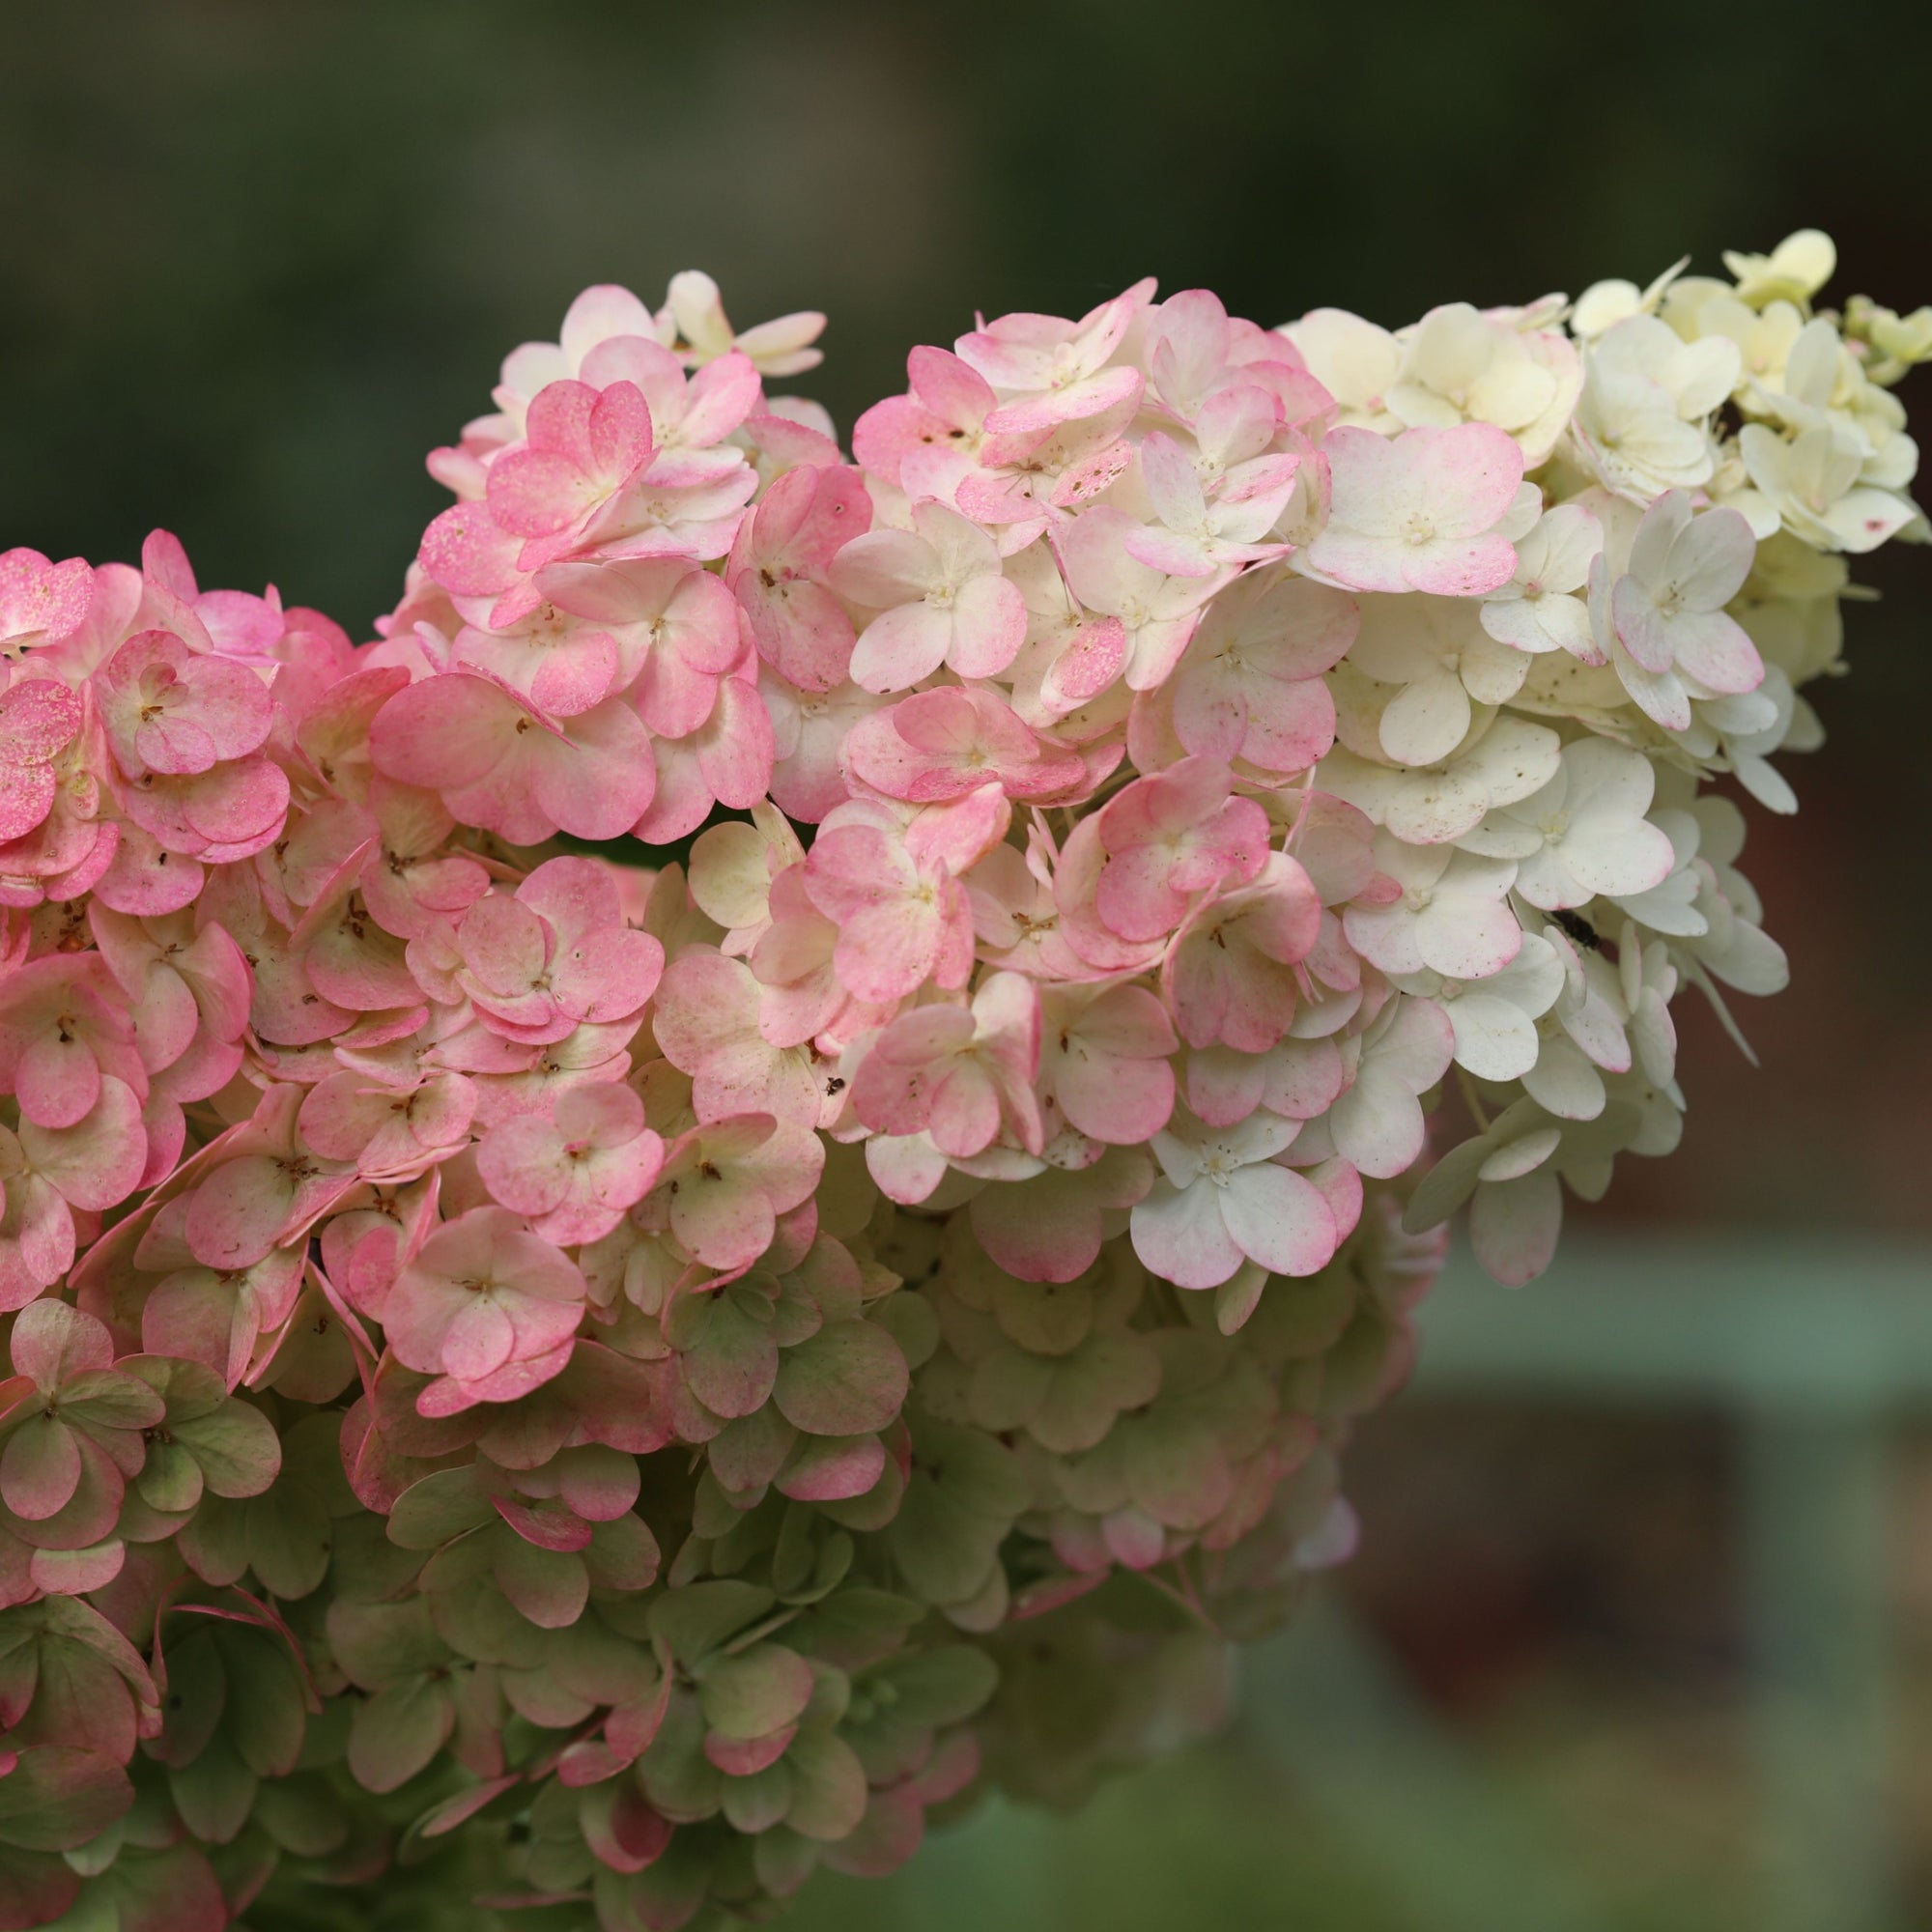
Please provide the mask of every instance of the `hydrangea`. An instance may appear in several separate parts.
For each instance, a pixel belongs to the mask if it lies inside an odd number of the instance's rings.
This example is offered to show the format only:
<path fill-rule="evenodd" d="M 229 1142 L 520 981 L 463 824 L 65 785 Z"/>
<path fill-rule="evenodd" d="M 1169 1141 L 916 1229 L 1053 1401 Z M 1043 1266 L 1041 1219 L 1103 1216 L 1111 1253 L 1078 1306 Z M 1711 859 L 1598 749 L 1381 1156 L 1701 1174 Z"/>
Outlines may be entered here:
<path fill-rule="evenodd" d="M 1619 1156 L 1668 1153 L 1681 1130 L 1675 996 L 1775 992 L 1786 972 L 1739 861 L 1746 817 L 1711 781 L 1795 810 L 1779 755 L 1817 741 L 1798 686 L 1835 668 L 1846 557 L 1924 530 L 1895 380 L 1932 351 L 1927 314 L 1815 306 L 1835 256 L 1808 230 L 1718 280 L 1671 275 L 1490 311 L 1454 301 L 1394 331 L 1328 308 L 1273 330 L 1142 282 L 1078 319 L 1010 314 L 909 357 L 907 388 L 864 413 L 845 458 L 822 411 L 765 385 L 816 365 L 817 314 L 735 329 L 708 276 L 678 274 L 660 308 L 603 286 L 506 360 L 489 412 L 430 461 L 456 499 L 425 531 L 396 607 L 365 643 L 275 595 L 201 589 L 178 542 L 156 532 L 136 566 L 0 555 L 0 1925 L 220 1927 L 319 1887 L 433 1886 L 640 1932 L 764 1919 L 818 1868 L 879 1874 L 990 1784 L 1064 1803 L 1111 1767 L 1214 1719 L 1225 1633 L 1262 1629 L 1352 1537 L 1337 1459 L 1353 1421 L 1399 1385 L 1452 1212 L 1505 1283 L 1548 1264 L 1567 1191 L 1596 1200 Z"/>

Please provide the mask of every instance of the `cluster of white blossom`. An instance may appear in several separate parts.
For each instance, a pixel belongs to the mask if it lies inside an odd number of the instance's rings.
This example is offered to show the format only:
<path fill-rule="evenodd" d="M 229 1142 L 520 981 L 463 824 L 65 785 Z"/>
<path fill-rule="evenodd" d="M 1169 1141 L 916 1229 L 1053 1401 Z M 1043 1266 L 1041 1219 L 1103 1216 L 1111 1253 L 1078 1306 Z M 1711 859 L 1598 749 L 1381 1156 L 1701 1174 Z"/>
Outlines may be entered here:
<path fill-rule="evenodd" d="M 1902 318 L 1859 297 L 1840 312 L 1813 305 L 1835 265 L 1829 238 L 1803 230 L 1767 256 L 1727 254 L 1730 280 L 1667 273 L 1646 288 L 1602 281 L 1577 300 L 1485 312 L 1454 303 L 1392 333 L 1338 310 L 1316 310 L 1286 331 L 1352 423 L 1402 448 L 1411 432 L 1488 423 L 1516 440 L 1528 478 L 1493 530 L 1516 549 L 1506 581 L 1454 584 L 1418 578 L 1410 560 L 1481 536 L 1441 514 L 1456 494 L 1362 489 L 1339 463 L 1328 527 L 1293 566 L 1364 593 L 1358 641 L 1327 677 L 1338 703 L 1338 742 L 1313 779 L 1377 822 L 1378 867 L 1399 888 L 1382 906 L 1350 909 L 1347 938 L 1399 988 L 1439 1004 L 1453 1029 L 1456 1080 L 1480 1130 L 1437 1161 L 1407 1208 L 1411 1227 L 1433 1226 L 1467 1201 L 1478 1257 L 1503 1281 L 1526 1281 L 1548 1264 L 1561 1221 L 1561 1188 L 1599 1199 L 1617 1154 L 1668 1152 L 1682 1132 L 1672 998 L 1693 983 L 1737 1035 L 1724 991 L 1768 995 L 1786 983 L 1786 962 L 1737 863 L 1746 821 L 1723 778 L 1776 813 L 1798 803 L 1775 757 L 1818 745 L 1821 725 L 1798 688 L 1838 668 L 1848 555 L 1928 533 L 1909 492 L 1918 455 L 1891 384 L 1932 352 L 1932 309 Z"/>

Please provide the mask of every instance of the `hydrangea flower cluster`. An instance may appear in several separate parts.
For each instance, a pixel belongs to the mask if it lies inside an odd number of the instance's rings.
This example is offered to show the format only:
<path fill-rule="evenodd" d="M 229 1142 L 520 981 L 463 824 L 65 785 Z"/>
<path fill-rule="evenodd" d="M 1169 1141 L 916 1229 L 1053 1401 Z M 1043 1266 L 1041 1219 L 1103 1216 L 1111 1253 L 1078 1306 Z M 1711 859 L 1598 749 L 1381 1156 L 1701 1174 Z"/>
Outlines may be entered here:
<path fill-rule="evenodd" d="M 1549 1261 L 1562 1203 L 1678 1138 L 1673 997 L 1776 991 L 1785 966 L 1741 873 L 1738 788 L 1776 812 L 1796 803 L 1775 754 L 1817 742 L 1800 685 L 1837 667 L 1847 556 L 1924 530 L 1894 381 L 1932 353 L 1932 312 L 1816 308 L 1833 249 L 1812 232 L 1728 269 L 1489 311 L 1454 302 L 1393 333 L 1331 308 L 1272 330 L 1143 282 L 1078 320 L 1011 314 L 909 356 L 907 387 L 858 420 L 848 461 L 821 410 L 765 387 L 815 365 L 816 314 L 734 332 L 708 277 L 679 274 L 661 310 L 604 286 L 505 362 L 494 408 L 430 463 L 453 493 L 373 642 L 268 594 L 206 590 L 164 532 L 132 566 L 0 556 L 0 1925 L 213 1932 L 283 1888 L 372 1886 L 396 1864 L 537 1921 L 665 1932 L 765 1916 L 819 1867 L 880 1873 L 988 1782 L 1058 1801 L 1218 1711 L 1230 1638 L 1264 1628 L 1352 1539 L 1335 1459 L 1350 1421 L 1397 1385 L 1454 1210 L 1499 1279 L 1523 1283 Z"/>

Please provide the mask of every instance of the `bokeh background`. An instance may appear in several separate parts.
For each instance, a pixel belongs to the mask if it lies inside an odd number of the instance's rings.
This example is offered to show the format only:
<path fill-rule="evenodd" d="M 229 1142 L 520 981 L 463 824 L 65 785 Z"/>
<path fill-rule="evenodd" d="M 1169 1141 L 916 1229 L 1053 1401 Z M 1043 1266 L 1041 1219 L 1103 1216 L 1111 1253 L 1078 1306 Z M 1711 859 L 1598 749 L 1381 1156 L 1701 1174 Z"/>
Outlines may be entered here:
<path fill-rule="evenodd" d="M 182 535 L 206 583 L 275 584 L 367 637 L 440 497 L 420 458 L 480 409 L 503 351 L 549 335 L 580 285 L 619 279 L 654 300 L 675 269 L 710 269 L 741 324 L 803 305 L 829 311 L 828 364 L 803 383 L 842 423 L 901 382 L 903 351 L 1010 307 L 1076 313 L 1148 271 L 1168 291 L 1205 283 L 1264 324 L 1328 302 L 1397 325 L 1444 298 L 1503 302 L 1774 242 L 1801 224 L 1835 234 L 1842 280 L 1902 309 L 1932 298 L 1925 126 L 1932 8 L 1626 0 L 1614 8 L 1281 0 L 716 1 L 704 7 L 457 0 L 100 0 L 7 7 L 0 32 L 0 544 L 128 558 L 156 522 Z M 1311 1752 L 1278 1747 L 1294 1703 L 1347 1674 L 1319 1645 L 1258 1673 L 1240 1727 L 1112 1794 L 1048 1845 L 1009 1819 L 974 1828 L 876 1898 L 836 1885 L 804 1916 L 812 1927 L 945 1926 L 989 1860 L 1033 1874 L 1004 1922 L 1124 1931 L 1295 1923 L 1363 1932 L 1429 1923 L 1377 1850 L 1378 1830 L 1414 1846 L 1478 1785 L 1576 1881 L 1565 1910 L 1603 1929 L 1932 1926 L 1932 1743 L 1914 1717 L 1932 1703 L 1932 1482 L 1906 1398 L 1873 1397 L 1883 1467 L 1866 1607 L 1884 1632 L 1888 1762 L 1870 1842 L 1847 1843 L 1839 1910 L 1765 1878 L 1762 1564 L 1739 1523 L 1817 1467 L 1789 1430 L 1769 1490 L 1725 1401 L 1675 1391 L 1662 1359 L 1648 1399 L 1605 1403 L 1559 1376 L 1423 1378 L 1360 1445 L 1355 1485 L 1367 1540 L 1338 1597 L 1403 1695 L 1388 1783 L 1421 1795 L 1408 1809 L 1343 1818 Z M 1783 1283 L 1858 1332 L 1882 1246 L 1895 1280 L 1932 1251 L 1932 1001 L 1927 1001 L 1931 554 L 1902 549 L 1859 570 L 1882 600 L 1850 609 L 1852 677 L 1821 694 L 1831 742 L 1795 770 L 1803 815 L 1758 828 L 1746 864 L 1793 959 L 1793 991 L 1747 1022 L 1762 1060 L 1749 1068 L 1686 998 L 1683 1069 L 1693 1106 L 1673 1161 L 1626 1164 L 1609 1208 L 1577 1218 L 1602 1253 L 1696 1296 L 1697 1256 L 1748 1234 Z M 1563 1264 L 1512 1312 L 1562 1353 Z M 1448 1831 L 1441 1857 L 1482 1863 L 1484 1837 Z"/>

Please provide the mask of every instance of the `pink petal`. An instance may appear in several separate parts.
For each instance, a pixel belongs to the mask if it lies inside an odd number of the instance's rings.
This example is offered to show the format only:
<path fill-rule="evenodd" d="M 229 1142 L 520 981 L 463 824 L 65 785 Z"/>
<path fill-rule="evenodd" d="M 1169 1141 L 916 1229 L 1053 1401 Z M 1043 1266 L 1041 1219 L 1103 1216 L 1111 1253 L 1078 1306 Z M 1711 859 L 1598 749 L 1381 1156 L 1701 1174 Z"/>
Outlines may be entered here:
<path fill-rule="evenodd" d="M 1235 1273 L 1245 1257 L 1223 1222 L 1222 1190 L 1204 1180 L 1182 1190 L 1157 1180 L 1152 1192 L 1131 1210 L 1131 1238 L 1136 1255 L 1154 1272 L 1183 1288 L 1216 1287 Z"/>
<path fill-rule="evenodd" d="M 1229 1235 L 1248 1258 L 1274 1273 L 1297 1277 L 1312 1274 L 1327 1264 L 1339 1243 L 1334 1215 L 1323 1193 L 1300 1174 L 1267 1161 L 1241 1168 L 1229 1178 L 1223 1193 L 1222 1213 Z"/>

